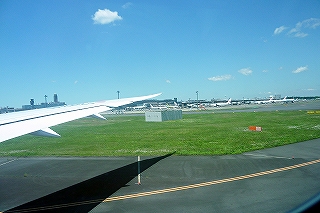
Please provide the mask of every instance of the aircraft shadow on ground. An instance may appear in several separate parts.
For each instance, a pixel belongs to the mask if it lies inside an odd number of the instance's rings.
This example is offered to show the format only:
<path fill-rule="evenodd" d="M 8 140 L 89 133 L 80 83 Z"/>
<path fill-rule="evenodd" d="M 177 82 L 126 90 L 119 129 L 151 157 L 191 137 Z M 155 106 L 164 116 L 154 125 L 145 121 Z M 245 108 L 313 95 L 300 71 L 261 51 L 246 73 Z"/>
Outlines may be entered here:
<path fill-rule="evenodd" d="M 124 186 L 130 181 L 138 175 L 138 162 L 136 162 L 105 173 L 76 184 L 53 193 L 29 202 L 5 211 L 5 213 L 32 212 L 77 212 L 81 213 L 90 211 L 108 197 Z M 144 171 L 159 161 L 172 155 L 173 153 L 167 155 L 140 161 L 140 172 Z"/>

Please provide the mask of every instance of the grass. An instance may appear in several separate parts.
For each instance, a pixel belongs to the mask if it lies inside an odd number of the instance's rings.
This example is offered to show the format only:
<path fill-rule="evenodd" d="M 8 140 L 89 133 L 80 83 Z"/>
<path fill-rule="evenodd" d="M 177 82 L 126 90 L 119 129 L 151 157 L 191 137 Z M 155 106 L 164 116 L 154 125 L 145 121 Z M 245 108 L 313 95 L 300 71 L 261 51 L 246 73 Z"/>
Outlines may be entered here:
<path fill-rule="evenodd" d="M 143 155 L 148 156 L 161 155 L 173 152 L 177 155 L 214 155 L 235 154 L 309 140 L 320 137 L 320 114 L 309 114 L 305 111 L 277 111 L 273 112 L 248 112 L 224 113 L 183 114 L 183 120 L 160 122 L 145 122 L 144 116 L 110 116 L 107 121 L 89 118 L 85 118 L 51 128 L 61 134 L 62 138 L 47 138 L 28 135 L 9 140 L 0 144 L 0 156 L 16 156 L 20 157 L 33 156 L 132 156 Z M 254 132 L 247 130 L 250 125 L 262 126 L 262 132 Z"/>

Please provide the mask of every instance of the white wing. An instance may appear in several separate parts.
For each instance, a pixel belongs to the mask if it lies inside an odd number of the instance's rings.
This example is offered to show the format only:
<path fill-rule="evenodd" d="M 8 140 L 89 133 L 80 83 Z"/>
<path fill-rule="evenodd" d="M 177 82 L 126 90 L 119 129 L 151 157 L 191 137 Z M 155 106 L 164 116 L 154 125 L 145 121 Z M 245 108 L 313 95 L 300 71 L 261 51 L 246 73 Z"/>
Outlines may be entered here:
<path fill-rule="evenodd" d="M 48 108 L 29 110 L 25 111 L 15 112 L 4 114 L 0 114 L 0 142 L 1 142 L 23 135 L 31 133 L 33 134 L 47 136 L 61 136 L 49 128 L 49 127 L 77 119 L 89 116 L 93 116 L 103 118 L 99 113 L 109 110 L 113 108 L 139 101 L 147 99 L 154 98 L 162 93 L 152 95 L 129 98 L 119 99 L 90 103 L 71 106 L 67 106 Z"/>

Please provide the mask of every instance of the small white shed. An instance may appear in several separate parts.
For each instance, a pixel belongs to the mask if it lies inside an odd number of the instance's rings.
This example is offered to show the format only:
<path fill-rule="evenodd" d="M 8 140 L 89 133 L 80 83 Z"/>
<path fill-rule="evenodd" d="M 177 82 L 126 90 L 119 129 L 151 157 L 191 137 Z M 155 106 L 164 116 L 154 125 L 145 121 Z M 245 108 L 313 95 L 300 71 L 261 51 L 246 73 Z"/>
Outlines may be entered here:
<path fill-rule="evenodd" d="M 163 111 L 146 111 L 145 114 L 145 121 L 148 122 L 160 122 L 170 120 L 175 120 L 182 119 L 182 110 L 167 110 Z"/>

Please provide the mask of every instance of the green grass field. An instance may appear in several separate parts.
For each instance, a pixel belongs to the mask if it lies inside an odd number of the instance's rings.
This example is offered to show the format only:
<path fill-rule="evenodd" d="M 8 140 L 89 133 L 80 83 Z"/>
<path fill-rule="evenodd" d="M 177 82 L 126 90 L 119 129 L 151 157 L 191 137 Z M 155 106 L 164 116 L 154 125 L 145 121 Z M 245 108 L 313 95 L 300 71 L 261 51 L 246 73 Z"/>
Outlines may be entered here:
<path fill-rule="evenodd" d="M 160 122 L 145 122 L 144 116 L 109 116 L 107 121 L 90 118 L 86 118 L 53 127 L 62 137 L 58 138 L 50 138 L 27 135 L 0 143 L 0 156 L 17 156 L 21 157 L 28 156 L 135 156 L 139 155 L 150 156 L 167 154 L 173 152 L 177 155 L 214 155 L 235 154 L 293 143 L 313 139 L 320 137 L 320 114 L 309 114 L 305 111 L 278 111 L 274 112 L 253 112 L 221 113 L 183 114 L 183 120 Z M 262 132 L 255 132 L 247 130 L 250 125 L 262 126 Z"/>

